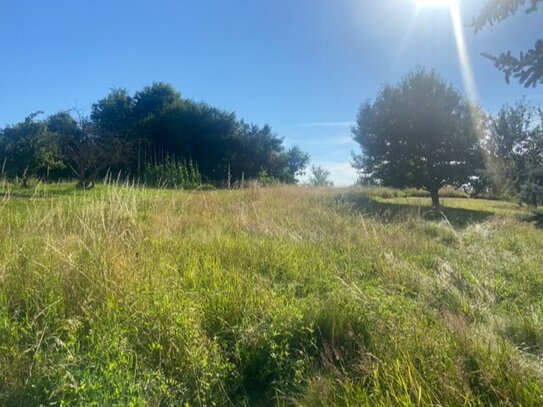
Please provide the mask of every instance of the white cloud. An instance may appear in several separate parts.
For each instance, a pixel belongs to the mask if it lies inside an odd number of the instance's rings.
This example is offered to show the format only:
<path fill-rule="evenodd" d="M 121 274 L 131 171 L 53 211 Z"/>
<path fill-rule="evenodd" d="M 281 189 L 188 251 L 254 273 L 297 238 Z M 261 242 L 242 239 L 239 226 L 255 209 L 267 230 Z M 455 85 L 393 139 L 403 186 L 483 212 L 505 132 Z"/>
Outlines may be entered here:
<path fill-rule="evenodd" d="M 346 186 L 351 185 L 355 183 L 357 178 L 357 171 L 353 168 L 349 162 L 334 162 L 326 163 L 326 162 L 322 164 L 331 172 L 331 178 L 335 186 Z"/>

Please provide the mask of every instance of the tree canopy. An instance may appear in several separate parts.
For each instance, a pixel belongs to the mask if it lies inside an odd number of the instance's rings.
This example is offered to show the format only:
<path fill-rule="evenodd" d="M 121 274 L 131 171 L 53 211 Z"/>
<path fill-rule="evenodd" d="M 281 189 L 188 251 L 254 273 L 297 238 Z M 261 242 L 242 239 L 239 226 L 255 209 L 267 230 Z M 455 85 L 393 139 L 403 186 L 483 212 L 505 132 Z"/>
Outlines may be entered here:
<path fill-rule="evenodd" d="M 543 112 L 523 100 L 513 105 L 505 105 L 496 116 L 492 118 L 487 146 L 489 157 L 487 176 L 494 182 L 504 181 L 506 191 L 514 195 L 522 202 L 526 203 L 535 208 L 543 204 Z"/>
<path fill-rule="evenodd" d="M 0 159 L 2 172 L 8 176 L 14 178 L 18 178 L 25 187 L 29 177 L 36 174 L 40 170 L 45 173 L 51 168 L 61 165 L 56 156 L 55 145 L 52 141 L 51 136 L 44 121 L 36 118 L 44 112 L 35 112 L 26 117 L 24 121 L 11 126 L 6 127 L 0 134 Z"/>
<path fill-rule="evenodd" d="M 517 78 L 521 84 L 527 87 L 534 86 L 543 83 L 543 39 L 538 39 L 533 48 L 523 52 L 518 56 L 513 56 L 511 51 L 503 52 L 499 56 L 495 56 L 483 53 L 484 56 L 494 61 L 497 68 L 504 72 L 506 81 L 509 83 L 511 76 Z M 482 8 L 479 14 L 474 20 L 473 24 L 477 33 L 488 25 L 493 25 L 502 21 L 514 15 L 521 7 L 528 13 L 536 12 L 542 0 L 488 0 Z"/>
<path fill-rule="evenodd" d="M 362 104 L 359 111 L 355 128 L 353 129 L 354 139 L 361 145 L 362 154 L 354 157 L 353 165 L 375 181 L 387 186 L 423 188 L 431 193 L 433 206 L 439 206 L 439 190 L 446 185 L 460 186 L 467 182 L 476 169 L 483 166 L 479 135 L 481 131 L 482 121 L 478 110 L 455 89 L 435 73 L 419 69 L 409 74 L 397 85 L 384 85 L 376 99 Z"/>

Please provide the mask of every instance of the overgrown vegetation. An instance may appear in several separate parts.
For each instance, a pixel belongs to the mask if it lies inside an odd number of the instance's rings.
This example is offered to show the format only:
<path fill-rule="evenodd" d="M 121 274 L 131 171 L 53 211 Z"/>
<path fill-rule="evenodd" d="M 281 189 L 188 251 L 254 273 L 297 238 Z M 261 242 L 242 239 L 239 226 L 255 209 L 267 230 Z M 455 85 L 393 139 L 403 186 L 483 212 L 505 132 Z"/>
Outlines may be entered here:
<path fill-rule="evenodd" d="M 0 160 L 9 179 L 20 179 L 25 188 L 29 177 L 39 178 L 50 182 L 76 178 L 81 189 L 92 189 L 97 179 L 108 173 L 142 181 L 150 163 L 154 166 L 170 167 L 170 160 L 178 162 L 189 161 L 196 165 L 203 181 L 216 184 L 224 184 L 257 179 L 262 172 L 281 183 L 295 184 L 308 163 L 310 157 L 296 146 L 286 149 L 281 138 L 273 132 L 270 126 L 258 126 L 237 118 L 235 113 L 227 112 L 203 103 L 184 98 L 169 84 L 155 83 L 131 95 L 123 89 L 116 89 L 92 106 L 90 118 L 70 112 L 60 112 L 41 119 L 40 112 L 33 113 L 22 122 L 0 129 Z"/>
<path fill-rule="evenodd" d="M 195 189 L 201 185 L 201 177 L 197 167 L 191 160 L 181 162 L 169 157 L 167 159 L 154 165 L 150 164 L 146 164 L 143 174 L 143 179 L 146 186 L 158 188 L 187 189 Z"/>
<path fill-rule="evenodd" d="M 42 185 L 32 189 L 13 188 L 4 182 L 0 202 L 0 326 L 0 405 L 18 406 L 41 405 L 180 405 L 209 406 L 250 405 L 359 406 L 471 405 L 536 406 L 543 405 L 542 337 L 543 231 L 522 219 L 526 215 L 517 205 L 505 202 L 444 197 L 441 214 L 430 210 L 428 199 L 376 196 L 378 191 L 365 189 L 335 190 L 287 187 L 206 192 L 189 192 L 100 185 L 85 193 L 68 184 Z"/>
<path fill-rule="evenodd" d="M 543 204 L 543 113 L 525 101 L 521 101 L 512 106 L 505 106 L 492 119 L 489 134 L 486 140 L 488 156 L 486 169 L 482 174 L 483 183 L 488 189 L 499 192 L 505 196 L 509 195 L 530 206 L 534 209 Z"/>

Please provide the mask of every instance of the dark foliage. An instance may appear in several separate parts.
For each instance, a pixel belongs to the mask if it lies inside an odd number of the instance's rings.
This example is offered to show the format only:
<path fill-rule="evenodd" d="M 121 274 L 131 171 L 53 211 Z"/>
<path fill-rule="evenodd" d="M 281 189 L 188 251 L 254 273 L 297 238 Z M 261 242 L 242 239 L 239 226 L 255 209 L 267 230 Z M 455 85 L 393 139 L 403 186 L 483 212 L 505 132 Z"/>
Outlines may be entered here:
<path fill-rule="evenodd" d="M 25 180 L 30 176 L 41 176 L 46 168 L 65 168 L 56 172 L 57 177 L 74 175 L 82 188 L 92 187 L 97 177 L 109 171 L 141 179 L 150 168 L 169 168 L 172 162 L 191 162 L 197 167 L 203 181 L 223 185 L 226 180 L 255 179 L 264 171 L 271 178 L 279 182 L 296 183 L 296 177 L 302 174 L 309 160 L 309 156 L 297 147 L 285 149 L 283 139 L 274 134 L 269 126 L 259 126 L 239 120 L 234 113 L 224 111 L 206 104 L 183 98 L 171 85 L 159 82 L 146 87 L 132 96 L 125 89 L 114 89 L 104 98 L 93 104 L 90 119 L 75 120 L 69 112 L 62 112 L 40 121 L 31 116 L 22 123 L 4 129 L 0 134 L 0 158 L 5 165 L 7 175 Z"/>
<path fill-rule="evenodd" d="M 115 165 L 128 162 L 132 156 L 131 152 L 133 149 L 131 143 L 111 133 L 103 134 L 98 133 L 90 120 L 83 118 L 77 122 L 68 112 L 62 112 L 49 117 L 47 121 L 47 127 L 50 133 L 54 134 L 59 147 L 60 156 L 59 157 L 77 179 L 79 188 L 89 189 L 93 187 L 97 177 L 102 171 Z"/>
<path fill-rule="evenodd" d="M 0 161 L 2 164 L 2 171 L 4 175 L 10 178 L 19 180 L 24 188 L 26 187 L 29 178 L 37 175 L 38 171 L 59 166 L 61 164 L 56 159 L 55 145 L 52 141 L 51 137 L 44 122 L 36 119 L 42 112 L 35 112 L 28 116 L 24 121 L 13 126 L 9 126 L 0 133 Z"/>
<path fill-rule="evenodd" d="M 160 188 L 183 189 L 193 189 L 198 188 L 201 184 L 201 178 L 197 167 L 191 160 L 179 162 L 169 157 L 160 163 L 154 165 L 150 163 L 146 164 L 142 178 L 146 186 L 150 186 Z"/>
<path fill-rule="evenodd" d="M 543 113 L 523 100 L 512 106 L 505 106 L 492 120 L 487 148 L 489 153 L 487 169 L 488 177 L 495 182 L 502 182 L 505 189 L 525 203 L 536 208 L 543 203 Z"/>
<path fill-rule="evenodd" d="M 131 168 L 131 172 L 138 172 L 141 167 L 141 162 L 155 164 L 169 157 L 190 160 L 197 164 L 202 178 L 207 181 L 214 182 L 226 180 L 229 176 L 236 180 L 254 178 L 263 170 L 283 182 L 292 183 L 296 182 L 296 175 L 306 167 L 308 160 L 307 155 L 296 148 L 286 151 L 283 145 L 283 140 L 274 134 L 269 126 L 260 127 L 237 119 L 235 113 L 224 111 L 204 103 L 185 99 L 170 85 L 163 83 L 156 83 L 137 92 L 132 99 L 125 91 L 115 90 L 106 98 L 94 105 L 91 117 L 101 131 L 110 131 L 115 132 L 125 139 L 138 140 L 138 156 L 137 165 Z M 114 120 L 117 115 L 121 120 Z"/>

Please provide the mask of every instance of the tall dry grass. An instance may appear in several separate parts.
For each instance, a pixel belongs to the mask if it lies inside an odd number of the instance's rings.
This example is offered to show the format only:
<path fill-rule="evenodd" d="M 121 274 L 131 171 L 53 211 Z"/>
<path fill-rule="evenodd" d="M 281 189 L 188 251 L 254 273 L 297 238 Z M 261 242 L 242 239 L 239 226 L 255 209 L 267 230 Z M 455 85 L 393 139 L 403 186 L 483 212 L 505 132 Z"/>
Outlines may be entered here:
<path fill-rule="evenodd" d="M 428 219 L 423 210 L 400 208 L 404 215 L 391 217 L 368 194 L 360 201 L 360 192 L 286 187 L 204 192 L 179 192 L 110 184 L 83 193 L 63 184 L 22 191 L 4 186 L 0 210 L 0 392 L 0 405 L 346 405 L 539 405 L 543 404 L 542 345 L 543 232 L 485 202 L 485 211 L 499 214 L 469 225 L 442 217 Z"/>

